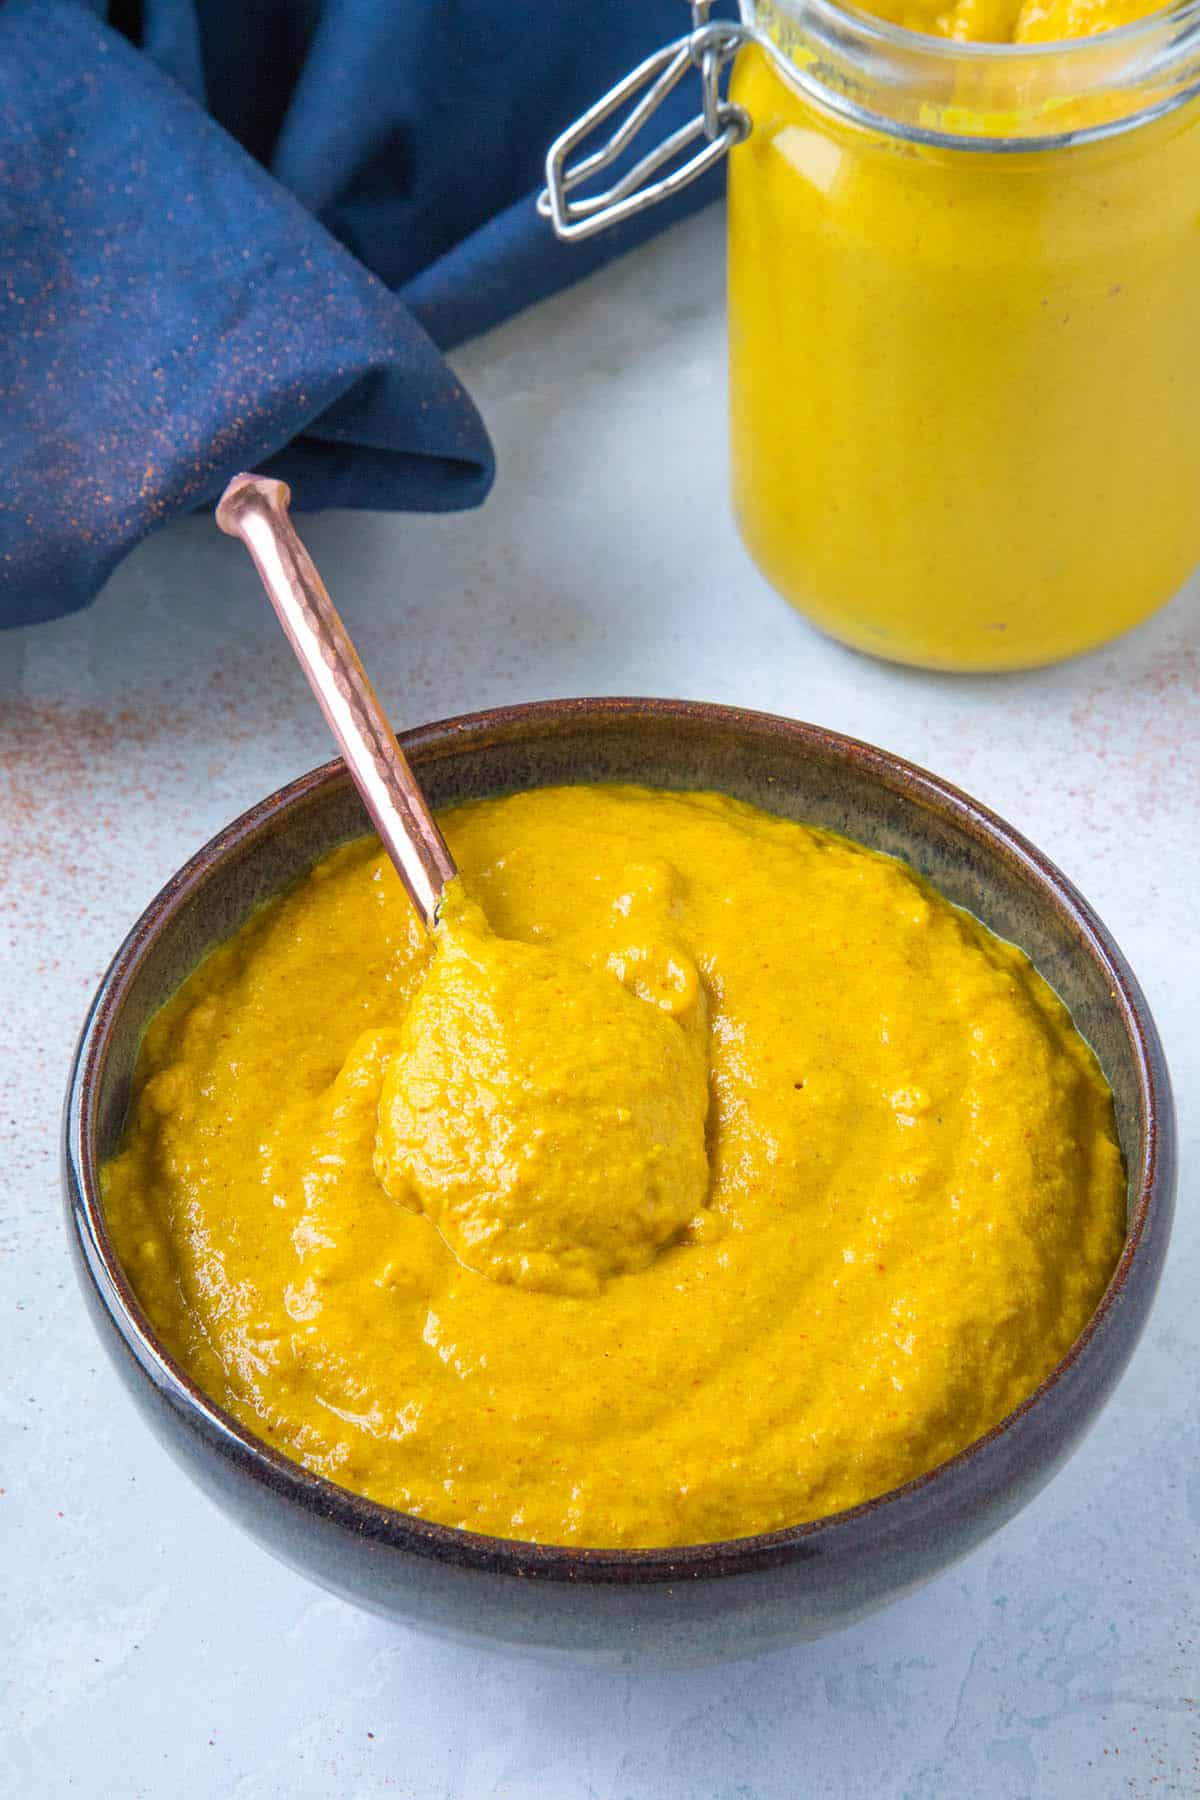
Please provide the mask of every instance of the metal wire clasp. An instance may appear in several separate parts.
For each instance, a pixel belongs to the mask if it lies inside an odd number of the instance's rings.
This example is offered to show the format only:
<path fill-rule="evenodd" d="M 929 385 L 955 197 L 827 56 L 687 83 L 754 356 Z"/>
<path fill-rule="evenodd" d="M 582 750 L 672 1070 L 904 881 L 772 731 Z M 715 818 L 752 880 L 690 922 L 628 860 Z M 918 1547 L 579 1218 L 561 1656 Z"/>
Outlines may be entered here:
<path fill-rule="evenodd" d="M 537 199 L 538 212 L 551 220 L 559 239 L 580 240 L 653 206 L 687 186 L 749 134 L 752 122 L 744 109 L 721 97 L 720 74 L 750 34 L 736 22 L 709 22 L 712 0 L 691 0 L 692 30 L 688 35 L 659 49 L 616 85 L 553 142 L 546 156 L 546 186 Z M 664 100 L 691 68 L 699 72 L 702 82 L 702 110 L 643 157 L 607 190 L 575 199 L 571 195 L 621 156 Z M 601 147 L 569 166 L 567 161 L 600 125 L 639 94 L 629 113 Z M 699 141 L 702 146 L 657 181 L 648 179 Z"/>

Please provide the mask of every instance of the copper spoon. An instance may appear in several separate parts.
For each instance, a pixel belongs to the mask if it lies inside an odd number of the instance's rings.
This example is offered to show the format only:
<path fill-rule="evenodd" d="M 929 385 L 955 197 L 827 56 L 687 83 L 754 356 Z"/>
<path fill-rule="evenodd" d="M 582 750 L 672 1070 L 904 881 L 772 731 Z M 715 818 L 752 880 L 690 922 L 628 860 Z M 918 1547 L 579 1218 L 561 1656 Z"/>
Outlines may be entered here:
<path fill-rule="evenodd" d="M 416 909 L 430 931 L 434 929 L 444 888 L 458 874 L 449 849 L 330 597 L 289 516 L 290 488 L 281 481 L 242 473 L 230 481 L 215 511 L 220 530 L 244 542 L 291 646 L 306 675 L 368 813 Z"/>

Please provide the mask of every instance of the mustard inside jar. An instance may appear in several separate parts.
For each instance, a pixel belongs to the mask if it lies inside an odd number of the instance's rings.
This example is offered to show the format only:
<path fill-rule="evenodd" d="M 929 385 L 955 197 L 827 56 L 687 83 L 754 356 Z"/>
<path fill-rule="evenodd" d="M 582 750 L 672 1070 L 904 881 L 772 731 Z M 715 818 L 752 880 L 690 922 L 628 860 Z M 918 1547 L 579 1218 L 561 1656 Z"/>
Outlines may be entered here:
<path fill-rule="evenodd" d="M 728 145 L 729 386 L 734 509 L 748 550 L 771 583 L 822 630 L 875 656 L 936 669 L 994 671 L 1048 664 L 1111 640 L 1164 605 L 1200 560 L 1200 40 L 1200 0 L 1163 12 L 1126 0 L 873 0 L 874 18 L 817 0 L 744 0 L 741 25 L 716 25 L 700 7 L 691 58 L 707 88 L 692 164 Z M 585 229 L 658 195 L 653 187 L 630 195 L 618 183 L 604 200 L 578 203 Z M 708 91 L 736 49 L 727 99 Z"/>

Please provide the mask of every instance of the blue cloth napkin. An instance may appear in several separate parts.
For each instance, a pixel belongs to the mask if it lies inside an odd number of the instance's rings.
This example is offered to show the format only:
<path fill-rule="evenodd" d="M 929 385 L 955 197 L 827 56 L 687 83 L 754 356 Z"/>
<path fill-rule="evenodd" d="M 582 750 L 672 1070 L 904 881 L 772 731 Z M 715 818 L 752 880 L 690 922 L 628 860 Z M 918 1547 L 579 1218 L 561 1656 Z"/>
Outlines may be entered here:
<path fill-rule="evenodd" d="M 547 143 L 629 66 L 689 25 L 682 0 L 538 0 L 214 0 L 0 0 L 0 509 L 0 625 L 49 620 L 88 603 L 129 548 L 172 515 L 212 503 L 237 469 L 257 467 L 293 483 L 296 505 L 443 510 L 479 504 L 491 485 L 494 457 L 481 419 L 440 352 L 581 275 L 716 195 L 719 172 L 652 213 L 581 246 L 561 246 L 533 208 Z M 660 116 L 665 132 L 696 110 L 696 91 L 684 83 Z"/>

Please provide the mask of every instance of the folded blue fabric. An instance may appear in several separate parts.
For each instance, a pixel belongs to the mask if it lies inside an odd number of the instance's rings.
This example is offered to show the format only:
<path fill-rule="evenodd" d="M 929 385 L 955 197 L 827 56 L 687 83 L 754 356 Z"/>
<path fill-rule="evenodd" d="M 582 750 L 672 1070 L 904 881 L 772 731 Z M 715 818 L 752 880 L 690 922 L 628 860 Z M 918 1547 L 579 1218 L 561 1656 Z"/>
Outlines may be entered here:
<path fill-rule="evenodd" d="M 603 89 L 653 48 L 688 27 L 681 0 L 614 0 L 586 7 L 560 0 L 520 9 L 504 0 L 113 0 L 8 0 L 0 6 L 0 298 L 0 625 L 52 619 L 86 603 L 133 544 L 174 514 L 212 502 L 238 468 L 259 467 L 294 484 L 296 504 L 442 510 L 479 504 L 493 479 L 492 451 L 481 419 L 439 352 L 591 269 L 715 195 L 720 176 L 709 177 L 654 213 L 580 247 L 559 245 L 533 205 L 547 143 Z M 695 92 L 678 91 L 661 116 L 667 131 L 696 109 Z"/>

